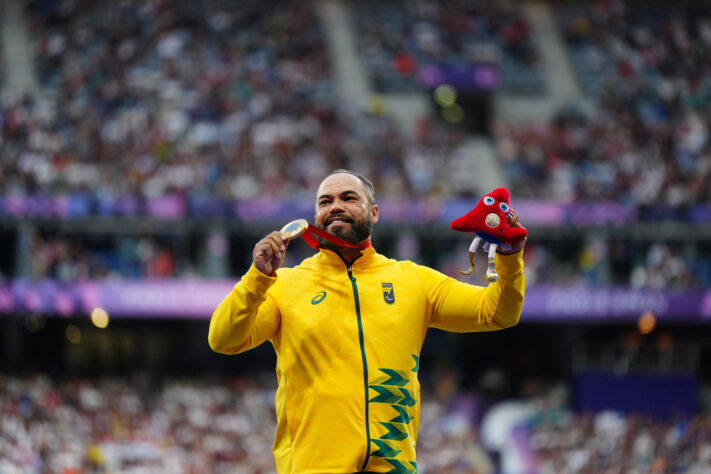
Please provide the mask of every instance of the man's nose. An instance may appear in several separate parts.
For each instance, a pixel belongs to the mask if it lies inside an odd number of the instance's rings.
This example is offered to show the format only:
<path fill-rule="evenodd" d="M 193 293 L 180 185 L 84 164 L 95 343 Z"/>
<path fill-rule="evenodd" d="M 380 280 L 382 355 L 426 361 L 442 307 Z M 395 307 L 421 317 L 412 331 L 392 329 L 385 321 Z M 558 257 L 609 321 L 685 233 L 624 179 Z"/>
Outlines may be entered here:
<path fill-rule="evenodd" d="M 331 204 L 330 209 L 329 208 L 330 213 L 339 212 L 343 212 L 345 211 L 344 202 L 339 199 L 334 199 Z"/>

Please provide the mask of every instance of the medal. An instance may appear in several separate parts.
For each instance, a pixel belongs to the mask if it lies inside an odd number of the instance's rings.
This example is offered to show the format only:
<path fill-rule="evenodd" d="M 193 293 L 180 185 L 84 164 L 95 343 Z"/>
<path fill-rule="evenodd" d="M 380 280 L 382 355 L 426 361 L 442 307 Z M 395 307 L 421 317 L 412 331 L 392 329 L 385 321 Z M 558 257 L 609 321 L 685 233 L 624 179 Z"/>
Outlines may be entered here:
<path fill-rule="evenodd" d="M 281 230 L 282 234 L 283 232 L 290 241 L 302 235 L 304 231 L 306 231 L 309 226 L 308 222 L 304 219 L 297 219 L 285 225 Z"/>
<path fill-rule="evenodd" d="M 315 249 L 319 249 L 320 243 L 316 236 L 333 243 L 340 247 L 356 248 L 361 249 L 365 249 L 371 246 L 370 240 L 358 245 L 346 241 L 338 237 L 316 227 L 310 224 L 304 219 L 297 219 L 286 224 L 281 231 L 290 241 L 300 236 L 309 246 Z"/>

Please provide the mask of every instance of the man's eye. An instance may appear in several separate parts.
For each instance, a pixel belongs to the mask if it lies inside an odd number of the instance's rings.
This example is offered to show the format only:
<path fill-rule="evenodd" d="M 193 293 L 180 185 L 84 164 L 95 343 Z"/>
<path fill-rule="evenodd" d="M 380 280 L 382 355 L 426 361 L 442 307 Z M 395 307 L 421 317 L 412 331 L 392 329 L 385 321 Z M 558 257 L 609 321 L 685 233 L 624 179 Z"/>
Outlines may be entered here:
<path fill-rule="evenodd" d="M 322 206 L 326 205 L 330 202 L 326 201 L 322 201 L 318 203 L 320 204 L 318 205 Z"/>

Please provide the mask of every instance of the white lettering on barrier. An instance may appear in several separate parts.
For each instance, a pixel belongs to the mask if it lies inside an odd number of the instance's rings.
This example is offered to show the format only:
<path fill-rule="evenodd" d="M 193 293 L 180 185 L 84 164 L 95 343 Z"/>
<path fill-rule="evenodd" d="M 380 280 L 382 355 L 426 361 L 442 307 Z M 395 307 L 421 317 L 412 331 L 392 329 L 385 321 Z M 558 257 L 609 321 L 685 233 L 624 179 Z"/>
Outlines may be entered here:
<path fill-rule="evenodd" d="M 667 313 L 669 303 L 668 299 L 664 294 L 656 292 L 643 292 L 631 290 L 599 289 L 588 290 L 582 289 L 557 289 L 550 291 L 546 303 L 546 313 L 556 315 L 564 315 L 594 318 L 604 316 L 636 316 L 645 311 L 651 311 L 658 315 Z"/>
<path fill-rule="evenodd" d="M 581 316 L 592 315 L 594 306 L 599 306 L 600 303 L 595 304 L 595 298 L 592 297 L 591 292 L 578 290 L 551 290 L 546 301 L 546 311 L 551 314 L 564 315 L 577 315 Z"/>
<path fill-rule="evenodd" d="M 167 306 L 171 299 L 168 294 L 168 291 L 160 291 L 154 287 L 149 286 L 145 287 L 134 287 L 126 288 L 120 294 L 120 301 L 126 310 L 141 311 L 170 310 Z"/>
<path fill-rule="evenodd" d="M 668 308 L 668 298 L 663 294 L 655 292 L 642 292 L 630 290 L 631 291 L 620 291 L 616 292 L 613 298 L 613 303 L 610 309 L 613 314 L 618 315 L 632 314 L 637 315 L 645 311 L 650 311 L 658 315 L 664 314 Z"/>
<path fill-rule="evenodd" d="M 158 315 L 171 314 L 177 316 L 204 316 L 209 317 L 220 302 L 231 289 L 232 284 L 222 285 L 216 285 L 208 283 L 192 283 L 182 282 L 176 285 L 167 284 L 162 283 L 125 286 L 117 291 L 122 314 L 135 313 L 146 313 L 152 315 Z"/>

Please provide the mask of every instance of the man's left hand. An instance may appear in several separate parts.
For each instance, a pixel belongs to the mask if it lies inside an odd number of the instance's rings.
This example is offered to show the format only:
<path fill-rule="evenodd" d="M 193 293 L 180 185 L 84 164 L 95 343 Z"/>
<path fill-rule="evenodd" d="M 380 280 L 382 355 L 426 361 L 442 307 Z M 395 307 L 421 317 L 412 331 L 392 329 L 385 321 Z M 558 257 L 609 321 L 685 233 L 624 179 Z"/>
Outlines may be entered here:
<path fill-rule="evenodd" d="M 497 248 L 497 252 L 503 255 L 511 255 L 520 252 L 524 248 L 527 238 L 527 236 L 518 241 L 511 243 L 511 250 L 502 250 L 501 245 Z M 512 211 L 514 217 L 508 217 L 507 221 L 510 227 L 514 227 L 525 228 L 519 223 L 518 214 L 514 211 Z"/>

